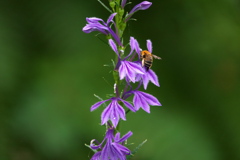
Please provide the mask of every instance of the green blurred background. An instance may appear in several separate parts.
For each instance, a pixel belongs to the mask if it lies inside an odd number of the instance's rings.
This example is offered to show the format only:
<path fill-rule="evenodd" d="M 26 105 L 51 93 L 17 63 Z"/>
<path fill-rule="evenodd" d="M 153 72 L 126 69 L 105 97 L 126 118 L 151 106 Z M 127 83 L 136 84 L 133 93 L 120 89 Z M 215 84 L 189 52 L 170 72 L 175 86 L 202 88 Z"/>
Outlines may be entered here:
<path fill-rule="evenodd" d="M 99 100 L 92 95 L 96 94 L 104 98 L 106 94 L 112 93 L 112 87 L 106 83 L 105 79 L 111 84 L 113 83 L 112 76 L 109 72 L 111 68 L 102 66 L 106 64 L 110 64 L 115 55 L 108 46 L 96 37 L 96 33 L 86 34 L 82 32 L 82 28 L 86 23 L 85 17 L 99 17 L 106 20 L 109 14 L 96 0 L 83 1 L 79 0 L 52 1 L 21 0 L 2 0 L 0 4 L 0 160 L 85 160 L 90 159 L 92 152 L 83 144 L 88 144 L 93 139 L 102 140 L 105 132 L 105 127 L 99 125 L 102 108 L 90 113 L 90 106 Z M 240 82 L 240 43 L 240 2 L 236 0 L 152 0 L 153 4 L 149 10 L 137 12 L 134 16 L 137 20 L 129 22 L 125 40 L 130 35 L 136 37 L 144 50 L 146 38 L 153 40 L 153 53 L 162 57 L 161 61 L 155 60 L 152 69 L 157 73 L 161 85 L 160 89 L 150 83 L 147 92 L 157 97 L 163 106 L 159 107 L 151 107 L 151 114 L 141 111 L 127 115 L 127 121 L 122 123 L 122 135 L 130 130 L 134 133 L 128 143 L 135 143 L 128 148 L 133 149 L 145 139 L 149 140 L 139 151 L 133 159 L 138 160 L 234 160 L 240 159 Z M 132 4 L 125 8 L 129 9 L 142 1 L 132 0 Z M 107 0 L 102 1 L 107 4 Z"/>

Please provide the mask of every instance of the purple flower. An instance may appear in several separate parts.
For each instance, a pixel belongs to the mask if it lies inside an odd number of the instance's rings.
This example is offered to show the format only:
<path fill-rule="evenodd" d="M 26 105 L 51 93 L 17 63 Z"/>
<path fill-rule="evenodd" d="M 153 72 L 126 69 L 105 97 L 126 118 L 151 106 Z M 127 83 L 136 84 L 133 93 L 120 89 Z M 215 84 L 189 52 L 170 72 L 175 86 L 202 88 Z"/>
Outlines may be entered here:
<path fill-rule="evenodd" d="M 114 137 L 114 128 L 112 127 L 110 127 L 106 133 L 104 140 L 98 145 L 95 145 L 94 142 L 96 141 L 95 139 L 91 141 L 90 146 L 93 150 L 101 149 L 101 151 L 96 152 L 91 159 L 92 160 L 126 160 L 126 155 L 130 155 L 131 153 L 131 151 L 126 147 L 122 145 L 133 133 L 130 131 L 121 138 L 120 139 L 120 135 L 119 131 Z M 105 146 L 102 148 L 104 141 L 106 141 Z"/>
<path fill-rule="evenodd" d="M 125 111 L 122 106 L 118 103 L 120 101 L 128 108 L 132 111 L 134 112 L 136 111 L 132 105 L 128 102 L 124 100 L 119 98 L 114 97 L 107 100 L 101 101 L 98 102 L 93 105 L 92 106 L 90 110 L 93 111 L 96 109 L 105 102 L 107 101 L 111 101 L 109 105 L 105 108 L 101 115 L 101 125 L 106 124 L 108 120 L 112 120 L 111 121 L 114 127 L 116 127 L 120 119 L 126 120 Z"/>
<path fill-rule="evenodd" d="M 110 24 L 113 23 L 115 25 L 114 21 L 113 20 L 113 19 L 117 13 L 114 13 L 110 15 L 107 21 L 108 22 L 104 22 L 102 19 L 94 17 L 88 18 L 86 18 L 86 20 L 88 24 L 85 24 L 87 25 L 83 27 L 82 31 L 86 33 L 90 33 L 94 31 L 98 31 L 106 35 L 110 34 L 121 47 L 122 45 L 122 44 L 118 35 L 110 28 Z"/>
<path fill-rule="evenodd" d="M 147 93 L 140 91 L 134 90 L 136 91 L 130 91 L 134 94 L 133 101 L 135 109 L 138 110 L 141 108 L 148 113 L 150 113 L 150 106 L 148 105 L 157 106 L 161 106 L 161 104 L 157 99 L 157 98 Z"/>
<path fill-rule="evenodd" d="M 136 77 L 136 81 L 138 81 L 142 80 L 143 82 L 144 89 L 146 90 L 149 82 L 150 81 L 154 84 L 159 87 L 160 85 L 158 81 L 158 78 L 154 71 L 151 69 L 147 69 L 145 68 L 144 74 L 138 74 Z M 151 40 L 147 40 L 147 48 L 150 53 L 152 53 L 153 49 Z M 141 54 L 141 50 L 143 49 L 140 48 L 138 43 L 136 39 L 135 44 L 136 42 L 135 46 L 138 46 L 136 50 L 137 54 L 138 52 L 139 58 Z M 140 65 L 141 65 L 141 62 L 140 61 L 136 62 Z"/>
<path fill-rule="evenodd" d="M 131 10 L 127 16 L 125 21 L 129 20 L 134 13 L 140 10 L 145 10 L 149 8 L 152 4 L 153 3 L 146 1 L 144 1 L 138 4 Z"/>
<path fill-rule="evenodd" d="M 140 74 L 144 74 L 144 70 L 141 66 L 136 63 L 125 60 L 127 59 L 131 56 L 135 49 L 136 50 L 138 49 L 135 47 L 138 47 L 136 41 L 133 37 L 130 37 L 130 44 L 131 50 L 129 54 L 123 59 L 122 60 L 118 52 L 117 47 L 113 40 L 111 39 L 109 40 L 109 44 L 115 53 L 117 54 L 118 58 L 118 63 L 115 69 L 119 71 L 120 80 L 124 79 L 126 76 L 126 78 L 134 83 L 135 83 L 135 81 L 136 75 Z"/>

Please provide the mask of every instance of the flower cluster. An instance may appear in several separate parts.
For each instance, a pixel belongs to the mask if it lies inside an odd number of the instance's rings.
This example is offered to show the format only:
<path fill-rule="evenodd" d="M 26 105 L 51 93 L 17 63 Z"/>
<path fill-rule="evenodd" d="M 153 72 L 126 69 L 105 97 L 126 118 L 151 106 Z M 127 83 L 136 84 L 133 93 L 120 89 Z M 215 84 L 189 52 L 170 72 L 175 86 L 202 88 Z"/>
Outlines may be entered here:
<path fill-rule="evenodd" d="M 116 60 L 113 70 L 113 75 L 115 82 L 114 87 L 114 96 L 106 100 L 102 100 L 92 105 L 90 110 L 93 111 L 100 107 L 101 105 L 109 102 L 101 114 L 101 125 L 106 125 L 107 129 L 104 140 L 99 144 L 96 140 L 92 140 L 89 147 L 96 152 L 90 160 L 125 160 L 127 155 L 131 155 L 131 151 L 123 143 L 133 134 L 130 131 L 120 139 L 119 124 L 122 118 L 126 122 L 126 115 L 129 111 L 136 112 L 141 108 L 148 113 L 150 113 L 150 106 L 161 106 L 161 104 L 155 96 L 139 90 L 142 86 L 146 90 L 149 83 L 150 82 L 157 86 L 159 86 L 158 78 L 154 71 L 148 67 L 144 66 L 143 60 L 142 51 L 138 42 L 134 37 L 130 37 L 129 43 L 130 49 L 129 53 L 125 54 L 125 49 L 122 36 L 126 26 L 126 24 L 137 11 L 147 9 L 153 4 L 150 2 L 144 1 L 132 8 L 132 9 L 129 13 L 125 12 L 124 8 L 127 4 L 126 0 L 115 0 L 111 0 L 110 5 L 112 9 L 112 12 L 106 22 L 99 18 L 94 17 L 86 18 L 87 24 L 83 28 L 83 32 L 88 33 L 96 31 L 106 35 L 109 45 L 115 54 Z M 152 52 L 152 42 L 148 39 L 146 45 L 150 55 Z M 138 83 L 137 87 L 133 87 L 132 83 Z M 132 102 L 128 99 L 133 95 Z M 94 144 L 96 141 L 98 144 Z"/>
<path fill-rule="evenodd" d="M 126 155 L 130 155 L 131 153 L 131 151 L 126 147 L 122 145 L 133 133 L 130 131 L 121 138 L 120 139 L 120 134 L 119 132 L 114 135 L 114 129 L 110 124 L 109 127 L 107 131 L 104 139 L 99 145 L 95 145 L 94 142 L 96 141 L 95 139 L 91 141 L 90 146 L 90 147 L 95 150 L 100 149 L 102 150 L 97 152 L 93 155 L 92 160 L 106 160 L 110 159 L 112 160 L 116 160 L 120 159 L 121 160 L 125 160 Z M 105 145 L 103 147 L 103 143 L 106 141 Z"/>

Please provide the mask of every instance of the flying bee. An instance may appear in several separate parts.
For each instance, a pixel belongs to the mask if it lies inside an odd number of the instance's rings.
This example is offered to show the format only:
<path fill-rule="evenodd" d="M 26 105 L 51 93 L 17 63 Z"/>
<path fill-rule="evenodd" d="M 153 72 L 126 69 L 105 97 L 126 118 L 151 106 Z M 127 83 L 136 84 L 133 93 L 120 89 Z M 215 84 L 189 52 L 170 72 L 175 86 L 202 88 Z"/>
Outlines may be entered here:
<path fill-rule="evenodd" d="M 155 55 L 154 55 L 148 51 L 146 50 L 145 50 L 141 51 L 142 66 L 145 66 L 147 71 L 148 70 L 150 69 L 148 68 L 151 68 L 153 62 L 153 58 L 157 59 L 161 59 L 161 58 Z"/>

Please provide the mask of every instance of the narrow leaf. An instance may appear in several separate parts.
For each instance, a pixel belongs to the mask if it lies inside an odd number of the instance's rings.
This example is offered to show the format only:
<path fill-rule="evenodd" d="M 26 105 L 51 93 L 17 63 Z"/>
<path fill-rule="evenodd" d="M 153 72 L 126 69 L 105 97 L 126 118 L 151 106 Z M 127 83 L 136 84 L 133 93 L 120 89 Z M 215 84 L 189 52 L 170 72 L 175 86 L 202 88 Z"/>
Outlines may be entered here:
<path fill-rule="evenodd" d="M 102 0 L 98 0 L 99 3 L 107 10 L 111 13 L 113 12 L 102 2 L 100 1 Z"/>
<path fill-rule="evenodd" d="M 127 160 L 130 160 L 137 152 L 147 141 L 147 139 L 145 140 L 134 149 L 131 153 L 131 155 L 129 155 L 125 158 L 127 158 Z"/>
<path fill-rule="evenodd" d="M 104 101 L 102 98 L 95 94 L 93 95 L 101 101 Z M 105 108 L 107 106 L 108 105 L 104 102 L 103 104 Z"/>

